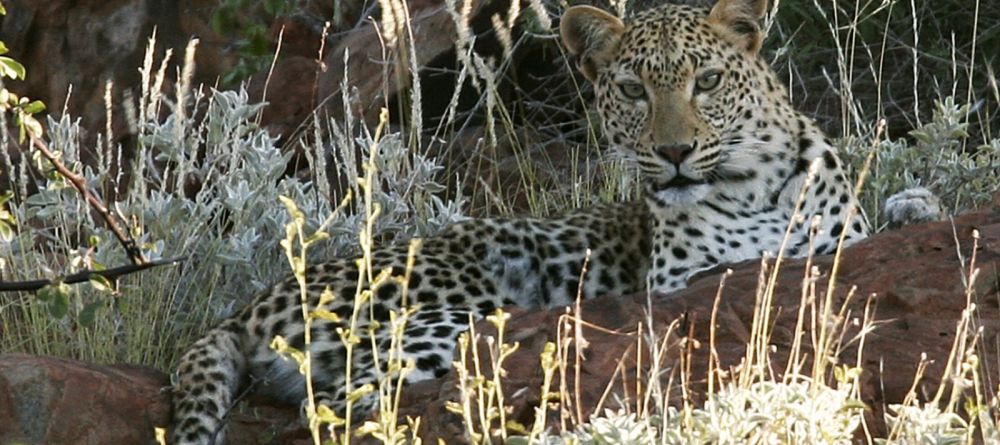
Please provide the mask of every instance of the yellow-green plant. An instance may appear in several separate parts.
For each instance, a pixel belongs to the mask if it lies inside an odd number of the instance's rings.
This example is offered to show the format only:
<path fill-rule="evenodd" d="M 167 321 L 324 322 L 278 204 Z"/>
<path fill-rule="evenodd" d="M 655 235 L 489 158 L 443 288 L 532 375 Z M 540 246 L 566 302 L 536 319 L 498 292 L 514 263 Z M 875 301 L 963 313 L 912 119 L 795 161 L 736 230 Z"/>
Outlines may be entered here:
<path fill-rule="evenodd" d="M 471 443 L 487 445 L 498 439 L 504 444 L 508 436 L 508 431 L 513 425 L 507 421 L 507 407 L 503 393 L 504 361 L 520 347 L 518 343 L 505 343 L 504 334 L 510 314 L 499 309 L 485 319 L 496 328 L 497 336 L 486 336 L 487 351 L 480 351 L 479 344 L 482 335 L 476 332 L 474 320 L 470 315 L 469 330 L 459 335 L 458 342 L 459 360 L 452 364 L 458 376 L 458 385 L 460 401 L 448 401 L 445 408 L 462 418 L 466 431 L 466 439 Z M 488 376 L 483 367 L 484 362 L 490 366 L 490 372 Z"/>
<path fill-rule="evenodd" d="M 325 424 L 339 426 L 344 423 L 328 408 L 317 406 L 315 402 L 315 394 L 312 382 L 312 370 L 311 341 L 312 324 L 315 319 L 323 319 L 333 322 L 340 322 L 340 317 L 324 308 L 336 298 L 328 287 L 322 292 L 315 307 L 310 307 L 306 274 L 307 250 L 313 244 L 329 237 L 324 226 L 334 218 L 328 218 L 323 225 L 311 234 L 305 232 L 305 217 L 293 200 L 283 196 L 280 198 L 290 216 L 290 221 L 285 225 L 286 235 L 281 244 L 300 289 L 300 302 L 301 314 L 304 321 L 304 343 L 303 350 L 298 350 L 290 346 L 282 336 L 275 336 L 270 345 L 272 349 L 295 360 L 305 380 L 307 394 L 305 412 L 314 444 L 320 445 L 320 425 Z M 348 195 L 341 207 L 348 201 Z"/>
<path fill-rule="evenodd" d="M 34 115 L 45 110 L 45 104 L 39 100 L 32 101 L 25 97 L 21 97 L 10 91 L 3 83 L 3 78 L 18 80 L 24 80 L 26 75 L 26 69 L 20 62 L 6 55 L 9 51 L 5 43 L 0 39 L 0 112 L 6 117 L 7 112 L 13 114 L 15 124 L 19 130 L 19 138 L 22 143 L 28 134 L 34 137 L 41 137 L 43 131 L 40 123 Z M 7 190 L 0 197 L 0 241 L 9 242 L 12 238 L 17 222 L 12 213 L 7 208 L 6 203 L 12 199 L 14 195 L 12 190 Z M 2 2 L 0 2 L 0 15 L 6 15 L 6 10 Z"/>
<path fill-rule="evenodd" d="M 23 142 L 27 136 L 40 137 L 43 132 L 41 124 L 34 115 L 44 110 L 45 106 L 43 102 L 37 100 L 33 101 L 25 97 L 20 97 L 3 86 L 0 80 L 0 112 L 7 113 L 12 111 L 15 123 L 18 127 L 20 140 Z M 5 78 L 24 80 L 26 75 L 26 69 L 20 62 L 6 55 L 9 50 L 4 42 L 0 40 L 0 79 Z M 0 15 L 6 15 L 6 9 L 0 2 Z"/>

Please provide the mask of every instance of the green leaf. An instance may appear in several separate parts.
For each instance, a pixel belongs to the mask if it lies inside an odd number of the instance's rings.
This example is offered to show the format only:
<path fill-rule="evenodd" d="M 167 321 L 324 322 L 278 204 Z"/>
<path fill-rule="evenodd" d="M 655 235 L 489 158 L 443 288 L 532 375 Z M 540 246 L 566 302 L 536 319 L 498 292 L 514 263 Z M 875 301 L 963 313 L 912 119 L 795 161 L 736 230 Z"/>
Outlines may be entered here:
<path fill-rule="evenodd" d="M 274 0 L 265 0 L 263 3 L 264 10 L 268 15 L 273 16 L 277 15 L 278 11 L 280 8 L 279 2 Z"/>
<path fill-rule="evenodd" d="M 253 56 L 264 56 L 271 53 L 269 42 L 268 28 L 258 24 L 253 24 L 243 29 L 246 45 L 244 49 L 247 53 Z"/>
<path fill-rule="evenodd" d="M 49 311 L 51 316 L 56 319 L 63 319 L 67 315 L 69 308 L 69 293 L 58 293 L 53 301 L 49 304 Z"/>
<path fill-rule="evenodd" d="M 11 241 L 13 239 L 14 235 L 13 227 L 8 222 L 0 220 L 0 241 L 7 242 Z"/>
<path fill-rule="evenodd" d="M 233 6 L 226 4 L 222 4 L 211 17 L 210 22 L 211 28 L 217 33 L 221 35 L 227 35 L 233 32 L 237 25 L 235 18 L 235 11 Z"/>
<path fill-rule="evenodd" d="M 346 400 L 350 402 L 355 402 L 359 400 L 364 396 L 368 394 L 373 392 L 376 388 L 370 383 L 366 383 L 360 387 L 355 389 L 346 395 Z"/>
<path fill-rule="evenodd" d="M 913 130 L 908 133 L 918 141 L 927 144 L 931 144 L 932 140 L 931 136 L 926 132 L 922 130 Z"/>
<path fill-rule="evenodd" d="M 0 41 L 0 55 L 5 54 L 10 51 L 9 50 L 8 48 L 3 41 Z"/>
<path fill-rule="evenodd" d="M 102 271 L 106 270 L 106 266 L 104 264 L 92 259 L 90 262 L 90 266 L 92 270 L 97 271 Z"/>
<path fill-rule="evenodd" d="M 303 242 L 307 245 L 313 244 L 318 241 L 325 240 L 329 238 L 329 234 L 326 232 L 317 232 L 312 235 L 306 238 L 307 239 Z"/>
<path fill-rule="evenodd" d="M 39 121 L 33 117 L 19 112 L 15 117 L 15 121 L 19 127 L 19 132 L 20 142 L 23 142 L 27 135 L 37 138 L 41 137 L 43 133 L 42 127 Z"/>
<path fill-rule="evenodd" d="M 340 322 L 341 320 L 340 316 L 330 311 L 321 309 L 313 310 L 311 314 L 314 318 L 335 322 Z"/>
<path fill-rule="evenodd" d="M 10 77 L 16 79 L 24 79 L 25 77 L 26 71 L 23 65 L 10 57 L 0 56 L 0 76 Z"/>
<path fill-rule="evenodd" d="M 70 288 L 68 284 L 60 283 L 52 285 L 48 285 L 39 290 L 37 295 L 39 299 L 47 304 L 51 316 L 57 319 L 62 319 L 68 313 L 69 305 L 69 294 Z"/>
<path fill-rule="evenodd" d="M 316 408 L 316 414 L 321 423 L 328 424 L 335 426 L 340 426 L 345 424 L 345 420 L 336 415 L 330 408 L 324 405 L 318 405 Z"/>
<path fill-rule="evenodd" d="M 97 290 L 101 292 L 109 292 L 113 289 L 113 285 L 108 279 L 103 276 L 94 274 L 89 279 L 90 284 Z"/>
<path fill-rule="evenodd" d="M 54 295 L 57 291 L 58 284 L 49 284 L 39 289 L 36 295 L 38 299 L 42 302 L 47 303 L 52 300 Z"/>
<path fill-rule="evenodd" d="M 97 312 L 103 307 L 105 303 L 101 301 L 93 302 L 85 306 L 80 312 L 78 316 L 78 323 L 83 326 L 89 328 L 95 325 Z"/>
<path fill-rule="evenodd" d="M 35 114 L 44 111 L 46 108 L 43 102 L 39 100 L 35 100 L 22 107 L 23 111 L 28 114 Z"/>

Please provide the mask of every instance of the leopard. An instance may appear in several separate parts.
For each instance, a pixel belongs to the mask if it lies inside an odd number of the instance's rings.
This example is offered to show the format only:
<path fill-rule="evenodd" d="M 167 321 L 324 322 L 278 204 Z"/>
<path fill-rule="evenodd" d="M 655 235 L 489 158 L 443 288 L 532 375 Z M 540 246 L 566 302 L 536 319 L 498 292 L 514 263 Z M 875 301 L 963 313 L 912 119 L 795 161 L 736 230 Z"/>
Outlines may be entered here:
<path fill-rule="evenodd" d="M 795 110 L 783 86 L 759 54 L 766 0 L 719 0 L 710 8 L 665 4 L 622 19 L 592 6 L 572 6 L 563 13 L 558 30 L 563 44 L 593 88 L 595 105 L 609 148 L 637 168 L 642 197 L 631 201 L 596 205 L 545 218 L 476 218 L 456 223 L 413 248 L 405 244 L 379 244 L 372 249 L 370 269 L 349 256 L 311 263 L 303 269 L 304 281 L 292 275 L 280 280 L 195 341 L 181 357 L 174 376 L 170 438 L 172 444 L 222 444 L 225 439 L 225 420 L 239 396 L 248 389 L 306 408 L 306 382 L 297 363 L 272 349 L 272 339 L 280 335 L 292 348 L 308 352 L 315 400 L 346 416 L 349 397 L 352 416 L 365 416 L 380 407 L 376 395 L 351 391 L 385 380 L 389 370 L 379 356 L 392 347 L 391 325 L 399 313 L 408 312 L 397 349 L 411 369 L 402 379 L 405 384 L 448 374 L 457 337 L 474 321 L 505 307 L 554 308 L 602 295 L 648 293 L 668 298 L 702 270 L 780 252 L 792 257 L 827 253 L 865 238 L 870 230 L 832 143 L 810 118 Z M 341 335 L 353 318 L 358 345 L 349 356 Z M 352 297 L 359 287 L 371 287 L 370 298 L 356 307 Z M 311 318 L 308 343 L 302 306 L 308 314 L 321 310 L 333 315 Z M 391 275 L 393 279 L 374 280 L 368 270 Z"/>

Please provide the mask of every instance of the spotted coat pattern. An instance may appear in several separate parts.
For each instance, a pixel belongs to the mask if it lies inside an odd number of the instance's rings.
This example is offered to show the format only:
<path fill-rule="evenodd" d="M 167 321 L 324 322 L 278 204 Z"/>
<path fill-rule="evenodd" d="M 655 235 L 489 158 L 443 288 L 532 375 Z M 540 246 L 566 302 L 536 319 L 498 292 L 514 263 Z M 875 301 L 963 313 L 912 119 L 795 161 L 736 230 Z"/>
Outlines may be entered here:
<path fill-rule="evenodd" d="M 388 270 L 395 279 L 381 281 L 373 290 L 370 302 L 359 307 L 357 331 L 362 338 L 353 354 L 352 387 L 377 383 L 381 369 L 376 368 L 368 332 L 371 319 L 383 324 L 373 338 L 382 353 L 388 350 L 390 310 L 398 313 L 403 306 L 416 309 L 405 325 L 401 358 L 415 364 L 406 381 L 416 381 L 441 376 L 450 368 L 456 335 L 468 327 L 471 314 L 475 320 L 502 306 L 514 305 L 529 308 L 548 307 L 571 304 L 579 289 L 585 299 L 598 294 L 639 292 L 644 287 L 644 272 L 648 269 L 649 219 L 645 206 L 627 203 L 603 205 L 548 219 L 481 219 L 455 224 L 436 237 L 424 239 L 413 258 L 413 266 L 407 270 L 409 246 L 391 245 L 373 250 L 373 271 Z M 173 392 L 172 444 L 222 443 L 224 419 L 238 390 L 253 382 L 254 390 L 294 404 L 305 399 L 305 382 L 295 362 L 282 358 L 268 346 L 278 334 L 297 350 L 306 348 L 299 285 L 293 276 L 279 282 L 192 345 L 181 359 Z M 318 392 L 317 400 L 344 414 L 346 351 L 338 332 L 352 316 L 354 294 L 360 280 L 355 259 L 339 259 L 309 266 L 305 272 L 309 311 L 313 311 L 326 288 L 338 297 L 324 307 L 338 316 L 339 322 L 317 317 L 312 323 L 310 346 L 314 387 Z M 362 416 L 377 406 L 375 393 L 357 400 L 352 412 Z M 580 280 L 585 259 L 589 272 Z"/>
<path fill-rule="evenodd" d="M 407 246 L 384 246 L 374 250 L 374 270 L 388 270 L 399 280 L 389 280 L 374 289 L 371 300 L 357 309 L 350 302 L 360 279 L 354 259 L 335 259 L 306 269 L 308 309 L 314 310 L 325 288 L 339 297 L 325 307 L 342 320 L 316 319 L 310 332 L 313 378 L 319 400 L 344 413 L 346 354 L 338 332 L 354 310 L 358 309 L 363 346 L 375 342 L 382 353 L 388 349 L 388 328 L 375 329 L 374 339 L 366 338 L 370 319 L 386 326 L 391 313 L 405 306 L 415 309 L 403 332 L 402 356 L 415 364 L 409 382 L 442 375 L 449 368 L 456 335 L 475 319 L 501 306 L 548 307 L 569 304 L 580 289 L 584 297 L 647 290 L 669 291 L 684 287 L 693 273 L 719 264 L 749 259 L 784 248 L 790 256 L 832 252 L 841 236 L 848 245 L 866 236 L 869 229 L 862 215 L 848 212 L 857 203 L 830 142 L 811 120 L 793 109 L 782 86 L 768 66 L 757 57 L 762 0 L 721 0 L 710 10 L 664 4 L 624 22 L 592 7 L 572 7 L 562 17 L 562 40 L 577 57 L 583 73 L 594 84 L 596 103 L 609 143 L 638 166 L 645 196 L 642 202 L 597 206 L 549 219 L 479 219 L 458 224 L 423 242 L 407 275 Z M 304 399 L 305 385 L 296 365 L 275 353 L 268 345 L 279 334 L 297 349 L 306 348 L 299 287 L 293 276 L 278 283 L 192 345 L 180 361 L 173 393 L 172 444 L 222 444 L 225 418 L 239 390 L 252 382 L 256 389 L 295 403 Z M 353 387 L 376 382 L 381 372 L 369 348 L 358 347 L 351 361 Z M 370 394 L 357 401 L 355 415 L 376 409 L 377 398 Z M 591 253 L 583 284 L 579 277 L 588 248 Z"/>

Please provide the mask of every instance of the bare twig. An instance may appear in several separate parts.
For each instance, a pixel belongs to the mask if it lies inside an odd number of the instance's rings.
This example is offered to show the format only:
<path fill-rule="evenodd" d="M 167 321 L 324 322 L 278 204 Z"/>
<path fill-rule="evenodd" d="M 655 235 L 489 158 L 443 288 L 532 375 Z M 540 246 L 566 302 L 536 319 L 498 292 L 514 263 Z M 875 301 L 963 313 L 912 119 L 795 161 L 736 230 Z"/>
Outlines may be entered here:
<path fill-rule="evenodd" d="M 79 272 L 57 279 L 46 279 L 23 281 L 8 282 L 0 281 L 0 292 L 25 291 L 35 291 L 49 285 L 58 283 L 71 284 L 79 283 L 88 281 L 94 277 L 99 276 L 109 280 L 113 280 L 125 275 L 164 265 L 171 265 L 177 263 L 186 259 L 186 256 L 143 262 L 142 264 L 135 264 L 117 267 L 100 271 L 86 270 Z"/>
<path fill-rule="evenodd" d="M 142 266 L 148 264 L 141 251 L 132 237 L 121 228 L 102 201 L 88 190 L 84 179 L 67 168 L 55 155 L 42 140 L 31 136 L 31 143 L 43 156 L 49 160 L 60 174 L 67 179 L 88 203 L 91 207 L 95 209 L 124 248 L 134 266 Z"/>

